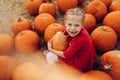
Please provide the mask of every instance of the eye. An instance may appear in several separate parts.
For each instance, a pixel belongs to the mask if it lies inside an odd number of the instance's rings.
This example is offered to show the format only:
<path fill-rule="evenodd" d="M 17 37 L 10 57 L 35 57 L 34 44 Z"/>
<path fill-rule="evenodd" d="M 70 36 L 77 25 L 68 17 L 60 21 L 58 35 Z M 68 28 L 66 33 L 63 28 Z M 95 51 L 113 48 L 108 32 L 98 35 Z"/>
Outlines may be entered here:
<path fill-rule="evenodd" d="M 75 24 L 76 28 L 77 27 L 81 26 L 79 24 Z"/>
<path fill-rule="evenodd" d="M 66 24 L 69 26 L 72 26 L 72 24 L 70 23 Z"/>

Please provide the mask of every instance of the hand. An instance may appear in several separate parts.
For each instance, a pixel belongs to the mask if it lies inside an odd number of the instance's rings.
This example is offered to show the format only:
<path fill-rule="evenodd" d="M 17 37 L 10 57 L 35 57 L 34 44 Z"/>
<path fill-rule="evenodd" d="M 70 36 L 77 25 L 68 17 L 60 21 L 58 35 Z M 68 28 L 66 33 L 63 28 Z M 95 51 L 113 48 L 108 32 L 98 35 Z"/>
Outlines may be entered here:
<path fill-rule="evenodd" d="M 48 50 L 51 50 L 52 48 L 52 42 L 53 41 L 49 40 L 47 46 L 48 46 Z"/>

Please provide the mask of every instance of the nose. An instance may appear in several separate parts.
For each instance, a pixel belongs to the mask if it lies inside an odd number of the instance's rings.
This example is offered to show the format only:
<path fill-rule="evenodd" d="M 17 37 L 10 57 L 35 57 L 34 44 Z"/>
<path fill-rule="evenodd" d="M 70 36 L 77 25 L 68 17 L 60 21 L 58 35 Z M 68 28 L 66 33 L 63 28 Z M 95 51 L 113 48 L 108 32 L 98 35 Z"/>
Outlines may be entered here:
<path fill-rule="evenodd" d="M 74 30 L 75 29 L 73 24 L 71 27 L 71 30 Z"/>

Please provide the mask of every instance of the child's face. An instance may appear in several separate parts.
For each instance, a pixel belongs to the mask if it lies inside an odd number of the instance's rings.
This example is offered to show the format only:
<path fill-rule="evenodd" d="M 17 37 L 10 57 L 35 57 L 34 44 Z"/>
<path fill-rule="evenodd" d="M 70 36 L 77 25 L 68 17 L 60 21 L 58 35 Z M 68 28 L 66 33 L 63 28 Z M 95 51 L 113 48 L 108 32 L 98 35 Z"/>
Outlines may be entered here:
<path fill-rule="evenodd" d="M 73 16 L 68 16 L 66 20 L 65 21 L 66 30 L 71 37 L 74 37 L 80 33 L 82 28 L 83 28 L 83 25 L 82 16 L 71 15 Z"/>

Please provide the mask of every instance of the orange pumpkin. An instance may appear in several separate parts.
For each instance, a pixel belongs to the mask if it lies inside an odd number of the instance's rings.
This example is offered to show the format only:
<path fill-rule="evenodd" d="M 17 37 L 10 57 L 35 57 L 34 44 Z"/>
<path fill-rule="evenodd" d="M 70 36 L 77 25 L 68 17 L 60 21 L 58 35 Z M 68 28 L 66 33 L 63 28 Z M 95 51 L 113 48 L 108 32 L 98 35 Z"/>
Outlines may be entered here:
<path fill-rule="evenodd" d="M 120 0 L 116 0 L 112 2 L 109 8 L 110 13 L 112 11 L 120 10 Z"/>
<path fill-rule="evenodd" d="M 64 31 L 65 30 L 65 26 L 59 23 L 54 23 L 50 24 L 45 30 L 44 37 L 44 39 L 47 44 L 48 40 L 50 40 L 53 36 L 54 35 L 59 31 Z"/>
<path fill-rule="evenodd" d="M 77 7 L 78 3 L 78 0 L 57 0 L 57 6 L 59 10 L 63 13 L 65 13 L 68 9 Z"/>
<path fill-rule="evenodd" d="M 14 48 L 14 39 L 11 35 L 0 33 L 0 55 L 8 55 L 13 52 Z"/>
<path fill-rule="evenodd" d="M 74 68 L 67 65 L 63 65 L 59 64 L 55 65 L 57 64 L 44 64 L 46 65 L 42 65 L 41 68 L 40 72 L 42 77 L 43 77 L 42 80 L 78 80 L 78 77 L 83 73 L 75 69 Z"/>
<path fill-rule="evenodd" d="M 52 3 L 42 3 L 39 8 L 39 14 L 42 13 L 48 13 L 54 16 L 55 16 L 56 12 L 56 8 L 54 4 Z"/>
<path fill-rule="evenodd" d="M 68 46 L 67 39 L 65 35 L 61 32 L 57 32 L 51 39 L 52 43 L 52 47 L 57 50 L 65 50 Z"/>
<path fill-rule="evenodd" d="M 48 26 L 49 25 L 56 22 L 56 19 L 51 15 L 47 13 L 42 13 L 40 14 L 35 18 L 34 23 L 34 27 L 36 31 L 40 34 L 43 34 L 45 30 Z"/>
<path fill-rule="evenodd" d="M 32 26 L 30 22 L 28 22 L 30 21 L 25 18 L 20 16 L 19 15 L 18 19 L 13 22 L 11 26 L 12 32 L 16 35 L 20 32 L 24 30 L 32 30 Z"/>
<path fill-rule="evenodd" d="M 39 77 L 39 72 L 41 72 L 38 66 L 39 65 L 37 65 L 33 63 L 29 63 L 31 62 L 27 63 L 23 63 L 17 66 L 13 74 L 12 79 L 13 80 L 41 80 L 40 75 Z"/>
<path fill-rule="evenodd" d="M 108 8 L 112 2 L 112 0 L 99 0 L 102 1 Z"/>
<path fill-rule="evenodd" d="M 7 56 L 0 56 L 0 80 L 11 80 L 12 76 L 13 73 L 15 69 L 17 64 L 16 65 L 16 60 L 14 58 Z"/>
<path fill-rule="evenodd" d="M 120 15 L 120 11 L 115 11 L 108 13 L 103 20 L 103 25 L 105 25 L 109 26 L 115 30 L 117 33 L 119 37 L 120 35 L 120 18 L 118 18 Z"/>
<path fill-rule="evenodd" d="M 114 49 L 117 42 L 117 39 L 118 37 L 116 33 L 111 27 L 107 26 L 99 26 L 94 30 L 93 31 L 91 34 L 91 37 L 93 41 L 95 48 L 99 51 L 104 52 Z"/>
<path fill-rule="evenodd" d="M 110 76 L 104 72 L 97 70 L 93 70 L 89 71 L 85 73 L 84 73 L 80 76 L 78 80 L 114 80 L 110 77 L 112 76 Z"/>
<path fill-rule="evenodd" d="M 114 80 L 119 80 L 120 78 L 120 50 L 114 50 L 106 52 L 100 57 L 100 69 L 110 75 L 113 79 Z"/>
<path fill-rule="evenodd" d="M 95 17 L 97 21 L 101 21 L 105 16 L 107 13 L 107 8 L 105 4 L 101 1 L 97 0 L 93 0 L 95 1 L 91 1 L 85 8 L 85 12 L 91 14 Z"/>
<path fill-rule="evenodd" d="M 97 26 L 97 22 L 94 16 L 90 14 L 85 14 L 85 17 L 84 26 L 89 33 L 91 33 L 96 27 Z"/>
<path fill-rule="evenodd" d="M 42 4 L 43 0 L 27 0 L 26 3 L 26 8 L 29 14 L 30 13 L 31 15 L 35 15 L 38 14 L 39 6 Z"/>
<path fill-rule="evenodd" d="M 40 44 L 40 38 L 38 34 L 33 31 L 27 30 L 25 30 L 21 32 L 15 37 L 15 46 L 18 51 L 22 53 L 28 54 L 36 52 L 39 48 Z"/>

